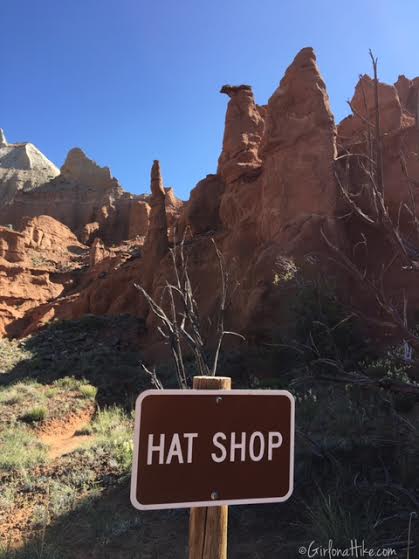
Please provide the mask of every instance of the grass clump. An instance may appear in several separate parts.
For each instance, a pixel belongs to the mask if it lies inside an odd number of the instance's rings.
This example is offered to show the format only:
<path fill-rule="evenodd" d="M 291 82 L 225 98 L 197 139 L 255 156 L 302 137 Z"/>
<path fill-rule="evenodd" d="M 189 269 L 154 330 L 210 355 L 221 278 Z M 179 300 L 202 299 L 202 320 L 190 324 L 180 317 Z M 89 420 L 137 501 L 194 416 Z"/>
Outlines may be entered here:
<path fill-rule="evenodd" d="M 66 392 L 79 392 L 84 398 L 89 399 L 95 399 L 97 394 L 98 389 L 84 379 L 78 379 L 72 376 L 70 377 L 64 377 L 54 381 L 52 389 L 58 390 L 62 390 Z"/>
<path fill-rule="evenodd" d="M 47 418 L 48 412 L 47 408 L 39 406 L 36 406 L 31 409 L 21 417 L 21 420 L 27 423 L 38 423 L 43 421 Z"/>
<path fill-rule="evenodd" d="M 90 384 L 85 384 L 81 386 L 80 386 L 78 390 L 82 395 L 84 398 L 94 400 L 96 397 L 98 389 L 94 386 Z"/>
<path fill-rule="evenodd" d="M 307 536 L 312 538 L 318 542 L 325 544 L 331 539 L 335 545 L 344 547 L 348 545 L 350 541 L 356 539 L 360 541 L 365 540 L 369 545 L 373 543 L 377 535 L 374 528 L 380 515 L 380 503 L 368 496 L 360 503 L 352 498 L 348 499 L 343 488 L 329 488 L 331 491 L 324 492 L 318 487 L 311 504 L 306 506 L 307 512 L 306 517 L 307 521 L 306 530 Z"/>
<path fill-rule="evenodd" d="M 105 452 L 110 454 L 123 473 L 130 469 L 132 461 L 133 443 L 132 444 L 133 421 L 121 408 L 114 406 L 99 411 L 92 423 L 91 430 L 92 434 L 96 435 L 95 449 L 100 448 Z"/>
<path fill-rule="evenodd" d="M 47 450 L 45 446 L 36 439 L 35 435 L 31 433 L 29 429 L 15 424 L 4 429 L 0 434 L 0 469 L 9 471 L 14 470 L 20 470 L 33 467 L 46 462 L 47 458 Z"/>
<path fill-rule="evenodd" d="M 71 376 L 72 377 L 67 376 L 66 377 L 60 378 L 53 382 L 54 387 L 60 388 L 65 390 L 68 391 L 74 391 L 79 390 L 80 386 L 82 385 L 84 381 L 82 380 L 76 379 L 75 377 Z"/>
<path fill-rule="evenodd" d="M 38 382 L 32 381 L 28 379 L 14 384 L 8 387 L 0 388 L 0 404 L 13 405 L 28 400 L 34 401 L 35 400 L 42 400 L 43 396 L 40 390 L 41 386 Z"/>

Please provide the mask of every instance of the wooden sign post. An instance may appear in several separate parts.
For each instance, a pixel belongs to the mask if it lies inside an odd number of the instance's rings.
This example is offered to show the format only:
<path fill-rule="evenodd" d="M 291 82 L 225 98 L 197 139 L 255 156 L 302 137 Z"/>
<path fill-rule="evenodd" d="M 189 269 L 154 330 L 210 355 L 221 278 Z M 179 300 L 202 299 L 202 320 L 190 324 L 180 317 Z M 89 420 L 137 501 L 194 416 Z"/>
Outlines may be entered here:
<path fill-rule="evenodd" d="M 192 508 L 190 512 L 189 537 L 189 559 L 227 559 L 227 546 L 228 506 L 224 505 L 217 507 L 200 507 Z M 231 390 L 231 378 L 227 377 L 207 376 L 198 376 L 193 378 L 193 389 L 202 389 Z"/>

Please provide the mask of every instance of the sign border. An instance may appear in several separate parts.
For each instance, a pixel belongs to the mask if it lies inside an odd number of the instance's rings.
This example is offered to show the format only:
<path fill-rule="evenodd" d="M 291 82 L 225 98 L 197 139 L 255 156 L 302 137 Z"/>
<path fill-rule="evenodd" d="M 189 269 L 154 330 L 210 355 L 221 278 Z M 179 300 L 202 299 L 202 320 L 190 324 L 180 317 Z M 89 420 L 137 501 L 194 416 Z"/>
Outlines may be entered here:
<path fill-rule="evenodd" d="M 230 390 L 204 389 L 165 389 L 161 390 L 155 389 L 149 389 L 144 391 L 137 397 L 135 409 L 135 424 L 133 446 L 133 463 L 131 475 L 130 500 L 133 506 L 139 510 L 154 510 L 187 508 L 221 506 L 252 504 L 275 503 L 283 502 L 289 499 L 293 492 L 294 486 L 294 458 L 295 436 L 295 398 L 288 390 L 269 390 L 234 389 Z M 138 464 L 140 425 L 140 415 L 141 405 L 144 399 L 153 395 L 180 395 L 184 396 L 201 395 L 240 395 L 247 396 L 251 395 L 266 396 L 278 395 L 285 396 L 289 399 L 291 406 L 290 437 L 290 469 L 289 490 L 287 494 L 282 497 L 247 499 L 223 500 L 197 501 L 177 503 L 164 503 L 148 505 L 144 505 L 137 500 L 136 492 L 138 473 Z"/>

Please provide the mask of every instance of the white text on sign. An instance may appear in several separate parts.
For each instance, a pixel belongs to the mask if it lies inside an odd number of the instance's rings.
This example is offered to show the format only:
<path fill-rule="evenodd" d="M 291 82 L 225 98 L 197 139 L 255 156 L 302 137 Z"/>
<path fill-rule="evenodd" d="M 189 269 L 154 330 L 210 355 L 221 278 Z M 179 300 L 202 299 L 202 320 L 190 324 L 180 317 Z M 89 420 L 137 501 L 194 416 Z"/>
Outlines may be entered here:
<path fill-rule="evenodd" d="M 232 432 L 227 434 L 223 432 L 218 432 L 213 435 L 212 440 L 213 450 L 210 455 L 213 462 L 220 463 L 227 461 L 234 462 L 243 462 L 248 461 L 257 462 L 265 460 L 272 461 L 274 451 L 282 446 L 283 438 L 281 433 L 276 431 L 270 431 L 266 433 L 256 431 L 251 433 L 241 432 Z M 153 434 L 148 434 L 147 465 L 176 463 L 183 464 L 191 464 L 193 460 L 194 441 L 198 438 L 198 433 L 176 433 L 172 435 L 161 434 L 157 435 Z"/>

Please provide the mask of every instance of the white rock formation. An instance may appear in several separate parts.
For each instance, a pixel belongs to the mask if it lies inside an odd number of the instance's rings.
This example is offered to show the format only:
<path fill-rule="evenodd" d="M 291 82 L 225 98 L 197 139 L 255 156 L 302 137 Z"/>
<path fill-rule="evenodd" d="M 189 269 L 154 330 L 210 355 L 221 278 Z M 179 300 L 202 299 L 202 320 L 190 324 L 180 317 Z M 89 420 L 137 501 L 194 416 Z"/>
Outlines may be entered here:
<path fill-rule="evenodd" d="M 48 182 L 59 175 L 59 169 L 50 161 L 31 143 L 25 143 L 9 144 L 6 140 L 4 132 L 0 128 L 0 206 L 11 203 L 17 191 L 22 190 L 30 190 Z"/>

